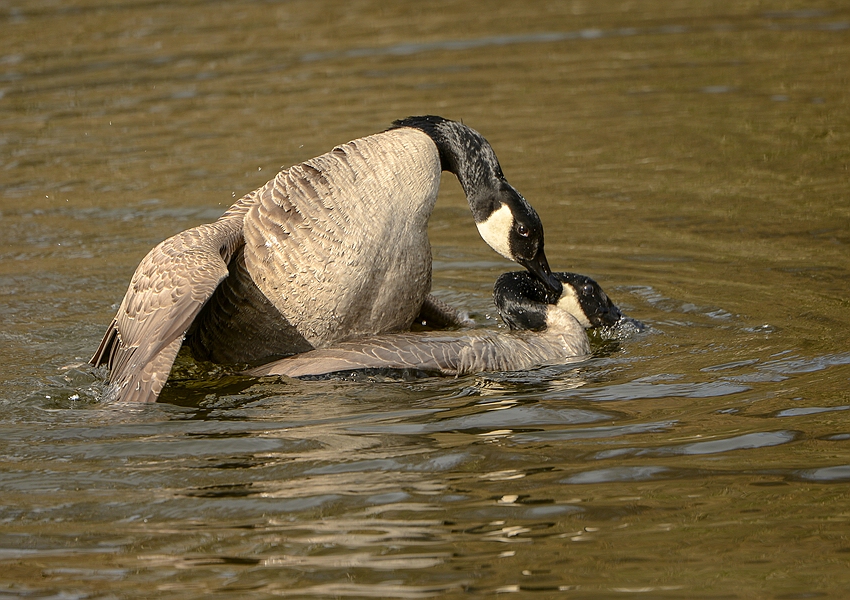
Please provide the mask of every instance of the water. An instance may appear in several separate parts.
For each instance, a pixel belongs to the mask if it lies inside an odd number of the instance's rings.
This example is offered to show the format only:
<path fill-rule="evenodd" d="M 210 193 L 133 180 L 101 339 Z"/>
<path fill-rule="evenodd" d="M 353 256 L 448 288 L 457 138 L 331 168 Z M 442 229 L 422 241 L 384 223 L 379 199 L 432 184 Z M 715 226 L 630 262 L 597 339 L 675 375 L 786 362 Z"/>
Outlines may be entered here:
<path fill-rule="evenodd" d="M 34 598 L 234 597 L 430 597 L 513 593 L 539 597 L 842 598 L 850 594 L 850 317 L 848 88 L 850 13 L 841 3 L 488 3 L 486 11 L 459 3 L 385 5 L 378 2 L 103 4 L 76 1 L 3 5 L 0 50 L 0 294 L 3 421 L 0 425 L 0 596 Z M 490 139 L 511 182 L 535 205 L 545 225 L 547 254 L 554 268 L 593 275 L 625 312 L 649 325 L 647 332 L 613 343 L 595 339 L 596 355 L 584 364 L 519 373 L 415 380 L 375 378 L 285 383 L 221 375 L 183 360 L 156 406 L 104 406 L 99 375 L 80 365 L 93 353 L 138 261 L 153 245 L 177 231 L 215 219 L 234 198 L 265 183 L 280 167 L 323 153 L 335 144 L 385 129 L 393 119 L 424 112 L 464 120 Z M 448 175 L 431 226 L 439 297 L 470 309 L 481 327 L 495 327 L 489 293 L 497 274 L 512 268 L 478 240 L 457 182 Z"/>

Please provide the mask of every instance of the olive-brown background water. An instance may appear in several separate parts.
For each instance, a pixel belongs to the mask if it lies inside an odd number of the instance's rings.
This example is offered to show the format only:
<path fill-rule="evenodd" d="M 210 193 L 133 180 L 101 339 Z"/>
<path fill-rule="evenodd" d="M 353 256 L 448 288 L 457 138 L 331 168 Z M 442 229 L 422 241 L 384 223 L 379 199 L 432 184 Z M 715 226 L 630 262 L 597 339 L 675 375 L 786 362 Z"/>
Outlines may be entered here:
<path fill-rule="evenodd" d="M 507 594 L 544 597 L 797 598 L 850 596 L 850 101 L 850 8 L 839 2 L 330 2 L 69 2 L 0 3 L 0 404 L 0 598 L 413 597 Z M 462 119 L 491 140 L 508 178 L 541 213 L 552 268 L 593 275 L 628 314 L 648 325 L 647 331 L 616 343 L 595 339 L 596 354 L 584 364 L 519 373 L 414 380 L 371 377 L 299 382 L 234 378 L 184 360 L 155 406 L 110 406 L 99 401 L 103 374 L 81 365 L 95 349 L 137 263 L 154 244 L 183 229 L 213 220 L 237 197 L 263 184 L 278 170 L 415 113 Z M 431 224 L 437 295 L 471 310 L 481 327 L 496 327 L 489 291 L 498 273 L 517 268 L 493 253 L 477 236 L 457 181 L 447 174 Z"/>

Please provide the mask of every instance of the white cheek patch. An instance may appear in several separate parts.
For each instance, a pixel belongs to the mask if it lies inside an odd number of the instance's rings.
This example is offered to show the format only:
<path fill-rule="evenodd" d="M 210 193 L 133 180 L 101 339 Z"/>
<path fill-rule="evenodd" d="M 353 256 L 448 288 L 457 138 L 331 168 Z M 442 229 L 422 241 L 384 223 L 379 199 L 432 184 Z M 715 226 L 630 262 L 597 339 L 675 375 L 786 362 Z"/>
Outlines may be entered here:
<path fill-rule="evenodd" d="M 514 260 L 510 250 L 510 233 L 514 223 L 513 215 L 510 209 L 507 205 L 503 204 L 500 208 L 495 211 L 486 220 L 476 225 L 483 240 L 501 255 L 510 260 Z"/>
<path fill-rule="evenodd" d="M 555 313 L 561 311 L 571 314 L 584 328 L 590 328 L 591 324 L 582 307 L 572 287 L 568 285 L 564 285 L 564 290 L 562 296 L 558 301 L 554 311 L 550 307 L 550 313 Z"/>

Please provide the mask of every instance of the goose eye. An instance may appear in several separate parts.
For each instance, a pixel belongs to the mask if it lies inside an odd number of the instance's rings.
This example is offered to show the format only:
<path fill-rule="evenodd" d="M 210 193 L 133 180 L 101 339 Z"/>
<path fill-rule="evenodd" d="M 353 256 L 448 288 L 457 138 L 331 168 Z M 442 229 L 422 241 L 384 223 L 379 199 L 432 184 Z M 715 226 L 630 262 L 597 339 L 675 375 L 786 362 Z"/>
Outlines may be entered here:
<path fill-rule="evenodd" d="M 520 236 L 524 237 L 528 237 L 530 232 L 528 228 L 523 224 L 518 224 L 516 228 L 516 231 Z"/>
<path fill-rule="evenodd" d="M 592 285 L 588 284 L 585 284 L 582 288 L 582 292 L 584 295 L 591 296 L 593 293 L 593 289 Z"/>

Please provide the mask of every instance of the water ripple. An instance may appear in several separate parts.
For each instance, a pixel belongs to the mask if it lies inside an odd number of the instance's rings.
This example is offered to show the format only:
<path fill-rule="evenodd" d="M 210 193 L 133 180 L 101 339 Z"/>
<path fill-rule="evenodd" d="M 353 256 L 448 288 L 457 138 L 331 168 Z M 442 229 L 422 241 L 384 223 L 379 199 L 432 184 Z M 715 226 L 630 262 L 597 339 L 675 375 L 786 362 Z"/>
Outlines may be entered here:
<path fill-rule="evenodd" d="M 623 384 L 617 384 L 591 390 L 573 390 L 547 396 L 548 399 L 580 398 L 592 401 L 617 401 L 673 397 L 696 398 L 704 398 L 731 395 L 749 390 L 748 386 L 721 380 L 714 382 L 680 383 L 674 384 L 659 384 L 642 381 L 635 381 Z"/>
<path fill-rule="evenodd" d="M 846 365 L 850 364 L 850 352 L 830 354 L 821 356 L 811 357 L 792 356 L 767 362 L 759 366 L 758 368 L 766 371 L 788 375 L 816 372 L 835 366 Z"/>
<path fill-rule="evenodd" d="M 850 481 L 850 465 L 842 465 L 799 471 L 796 473 L 799 478 L 810 481 L 825 482 Z"/>
<path fill-rule="evenodd" d="M 532 426 L 574 424 L 590 423 L 609 419 L 610 415 L 596 411 L 568 408 L 554 409 L 537 406 L 518 406 L 510 408 L 489 411 L 425 423 L 416 423 L 360 425 L 348 429 L 361 433 L 382 433 L 411 434 L 490 429 L 497 428 L 518 428 Z"/>
<path fill-rule="evenodd" d="M 781 410 L 774 415 L 777 417 L 787 417 L 804 416 L 829 412 L 841 411 L 850 409 L 850 406 L 844 405 L 843 406 L 829 407 L 804 407 Z"/>
<path fill-rule="evenodd" d="M 669 471 L 669 468 L 658 466 L 638 466 L 636 467 L 616 467 L 583 472 L 573 475 L 562 480 L 561 483 L 572 484 L 603 483 L 629 481 L 643 481 L 655 479 L 659 476 Z"/>
<path fill-rule="evenodd" d="M 761 448 L 784 444 L 792 441 L 797 437 L 797 433 L 792 431 L 775 431 L 771 432 L 756 432 L 724 439 L 692 443 L 658 449 L 657 453 L 662 454 L 705 455 L 723 453 L 737 450 Z"/>
<path fill-rule="evenodd" d="M 841 366 L 850 364 L 850 352 L 838 353 L 812 357 L 798 356 L 787 351 L 780 354 L 790 354 L 781 358 L 763 362 L 758 359 L 745 360 L 706 367 L 700 370 L 706 372 L 728 371 L 748 366 L 754 366 L 754 371 L 725 376 L 721 379 L 729 382 L 748 383 L 764 383 L 785 381 L 790 376 L 820 371 L 835 366 Z"/>
<path fill-rule="evenodd" d="M 657 27 L 643 28 L 629 27 L 610 29 L 591 28 L 569 31 L 555 31 L 509 35 L 484 36 L 479 38 L 447 40 L 417 43 L 403 43 L 382 47 L 362 47 L 339 51 L 311 52 L 301 55 L 301 62 L 314 62 L 324 60 L 343 58 L 361 58 L 383 56 L 407 56 L 436 51 L 464 51 L 488 47 L 527 44 L 552 43 L 579 40 L 597 40 L 603 38 L 660 35 L 671 35 L 693 33 L 696 29 L 683 25 L 668 25 Z M 769 30 L 802 28 L 823 31 L 838 32 L 847 30 L 850 26 L 846 21 L 831 22 L 802 25 L 769 25 L 764 28 Z M 732 26 L 724 26 L 727 30 Z"/>
<path fill-rule="evenodd" d="M 621 448 L 599 452 L 595 455 L 595 459 L 602 459 L 626 456 L 673 456 L 682 455 L 693 456 L 718 454 L 740 450 L 755 449 L 776 446 L 791 442 L 799 437 L 799 432 L 788 430 L 765 432 L 755 432 L 727 438 L 651 448 Z"/>
<path fill-rule="evenodd" d="M 560 440 L 607 438 L 646 433 L 656 433 L 671 429 L 678 423 L 674 420 L 617 426 L 610 426 L 565 430 L 552 430 L 540 432 L 519 433 L 512 437 L 519 442 L 540 442 Z"/>

